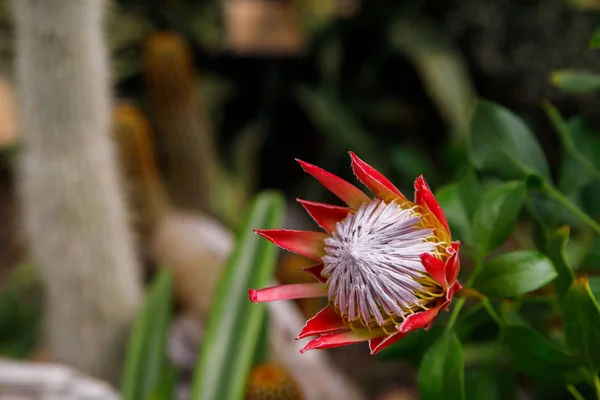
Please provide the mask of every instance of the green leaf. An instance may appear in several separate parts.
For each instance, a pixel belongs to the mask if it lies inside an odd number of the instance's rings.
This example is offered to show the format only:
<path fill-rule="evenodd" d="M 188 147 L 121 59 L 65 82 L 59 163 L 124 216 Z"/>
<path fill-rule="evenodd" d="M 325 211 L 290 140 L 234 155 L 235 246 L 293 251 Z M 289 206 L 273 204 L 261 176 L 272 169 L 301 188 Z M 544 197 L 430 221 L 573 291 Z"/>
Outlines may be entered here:
<path fill-rule="evenodd" d="M 454 237 L 469 244 L 473 243 L 472 240 L 472 231 L 470 222 L 465 208 L 460 195 L 458 184 L 449 184 L 439 188 L 436 192 L 435 196 L 443 210 L 448 220 L 449 225 Z"/>
<path fill-rule="evenodd" d="M 470 221 L 473 221 L 475 212 L 480 205 L 483 189 L 475 171 L 470 167 L 457 182 L 460 197 Z"/>
<path fill-rule="evenodd" d="M 566 69 L 553 71 L 551 74 L 550 80 L 555 86 L 568 92 L 575 93 L 588 93 L 600 90 L 600 75 L 586 71 Z"/>
<path fill-rule="evenodd" d="M 264 287 L 273 273 L 278 252 L 277 247 L 252 232 L 256 228 L 276 228 L 282 223 L 284 210 L 284 201 L 280 194 L 270 192 L 262 192 L 253 199 L 238 233 L 235 250 L 229 259 L 220 280 L 209 318 L 198 362 L 194 374 L 191 398 L 199 400 L 238 400 L 243 398 L 247 376 L 261 340 L 260 335 L 266 311 L 265 304 L 252 304 L 248 298 L 248 289 Z"/>
<path fill-rule="evenodd" d="M 515 225 L 525 197 L 525 186 L 523 182 L 516 181 L 493 185 L 487 189 L 483 195 L 474 216 L 473 227 L 474 238 L 477 240 L 477 246 L 484 255 L 498 246 L 503 243 L 512 231 Z"/>
<path fill-rule="evenodd" d="M 504 340 L 508 348 L 515 367 L 520 371 L 535 379 L 544 380 L 551 380 L 558 379 L 569 382 L 573 380 L 574 371 L 577 365 L 577 359 L 566 351 L 557 347 L 551 343 L 540 334 L 528 326 L 512 324 L 503 327 Z"/>
<path fill-rule="evenodd" d="M 460 52 L 455 49 L 449 41 L 444 38 L 432 23 L 417 15 L 407 15 L 403 12 L 403 16 L 391 22 L 389 32 L 391 47 L 401 52 L 411 61 L 421 78 L 425 89 L 437 107 L 442 117 L 449 127 L 455 143 L 464 147 L 466 141 L 470 119 L 475 98 L 475 93 L 468 70 Z"/>
<path fill-rule="evenodd" d="M 574 274 L 566 258 L 565 251 L 569 238 L 569 228 L 565 226 L 552 233 L 549 237 L 545 253 L 552 261 L 558 274 L 557 278 L 555 282 L 557 290 L 560 296 L 564 295 L 572 284 L 574 278 Z"/>
<path fill-rule="evenodd" d="M 591 49 L 595 50 L 600 48 L 600 26 L 598 26 L 595 30 L 590 39 L 589 45 Z"/>
<path fill-rule="evenodd" d="M 419 391 L 422 400 L 437 400 L 441 399 L 450 400 L 459 400 L 464 399 L 465 395 L 464 382 L 464 367 L 462 347 L 457 335 L 452 331 L 447 331 L 436 341 L 424 355 L 420 368 L 418 380 Z"/>
<path fill-rule="evenodd" d="M 547 257 L 540 253 L 535 251 L 524 250 L 505 253 L 486 263 L 476 278 L 473 287 L 485 295 L 491 297 L 512 297 L 532 291 L 544 286 L 556 278 L 557 273 L 552 263 Z"/>
<path fill-rule="evenodd" d="M 569 124 L 564 119 L 558 110 L 548 102 L 544 102 L 544 108 L 549 118 L 550 119 L 559 135 L 561 142 L 565 149 L 572 159 L 576 161 L 585 172 L 596 179 L 600 179 L 600 169 L 595 166 L 590 160 L 588 160 L 584 154 L 578 150 L 573 140 Z"/>
<path fill-rule="evenodd" d="M 589 283 L 590 289 L 597 303 L 600 301 L 600 277 L 596 276 L 597 277 L 590 277 L 588 281 Z"/>
<path fill-rule="evenodd" d="M 600 369 L 600 308 L 591 291 L 587 278 L 580 278 L 574 281 L 564 298 L 563 304 L 564 312 L 564 323 L 567 342 L 572 351 L 585 363 L 587 369 L 592 375 L 596 375 Z"/>
<path fill-rule="evenodd" d="M 470 150 L 472 161 L 479 170 L 491 173 L 502 179 L 520 179 L 529 174 L 537 174 L 549 180 L 549 168 L 545 157 L 535 137 L 525 123 L 517 116 L 508 110 L 492 102 L 480 100 L 477 104 L 470 126 Z"/>
<path fill-rule="evenodd" d="M 514 400 L 517 396 L 517 378 L 515 372 L 498 368 L 478 368 L 468 371 L 465 378 L 466 396 L 466 400 Z"/>
<path fill-rule="evenodd" d="M 148 291 L 145 302 L 135 320 L 127 348 L 123 375 L 121 385 L 124 400 L 132 400 L 145 399 L 156 390 L 156 386 L 160 381 L 162 371 L 166 362 L 166 349 L 169 326 L 172 314 L 173 298 L 173 277 L 168 267 L 162 267 L 159 271 Z"/>

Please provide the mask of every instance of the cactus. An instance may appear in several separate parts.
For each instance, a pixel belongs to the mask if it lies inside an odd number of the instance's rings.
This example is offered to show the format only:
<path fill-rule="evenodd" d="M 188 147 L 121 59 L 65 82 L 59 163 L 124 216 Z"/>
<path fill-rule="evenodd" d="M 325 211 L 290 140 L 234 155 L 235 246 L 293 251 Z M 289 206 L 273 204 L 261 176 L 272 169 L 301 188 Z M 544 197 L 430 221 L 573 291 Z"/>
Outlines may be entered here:
<path fill-rule="evenodd" d="M 166 180 L 172 202 L 175 207 L 191 211 L 212 212 L 212 194 L 217 176 L 216 151 L 213 139 L 197 86 L 198 76 L 193 64 L 191 51 L 185 39 L 173 32 L 159 32 L 150 36 L 146 42 L 144 54 L 144 67 L 146 75 L 149 101 L 161 143 L 165 150 L 165 160 Z"/>
<path fill-rule="evenodd" d="M 110 139 L 110 97 L 107 55 L 102 30 L 102 20 L 105 4 L 104 0 L 12 0 L 16 22 L 16 70 L 19 89 L 19 108 L 23 132 L 23 149 L 18 170 L 26 234 L 32 259 L 40 269 L 46 293 L 45 340 L 53 359 L 73 366 L 93 375 L 116 382 L 128 328 L 142 297 L 140 274 L 129 229 L 124 197 L 120 186 Z"/>
<path fill-rule="evenodd" d="M 281 366 L 269 363 L 256 365 L 252 370 L 249 377 L 246 395 L 246 400 L 301 400 L 304 398 L 297 384 L 288 372 Z"/>
<path fill-rule="evenodd" d="M 154 150 L 148 122 L 140 110 L 131 103 L 121 103 L 116 106 L 114 112 L 114 123 L 113 134 L 119 154 L 120 164 L 125 176 L 130 205 L 134 218 L 134 222 L 144 243 L 159 221 L 167 211 L 168 204 L 159 174 L 155 158 Z"/>

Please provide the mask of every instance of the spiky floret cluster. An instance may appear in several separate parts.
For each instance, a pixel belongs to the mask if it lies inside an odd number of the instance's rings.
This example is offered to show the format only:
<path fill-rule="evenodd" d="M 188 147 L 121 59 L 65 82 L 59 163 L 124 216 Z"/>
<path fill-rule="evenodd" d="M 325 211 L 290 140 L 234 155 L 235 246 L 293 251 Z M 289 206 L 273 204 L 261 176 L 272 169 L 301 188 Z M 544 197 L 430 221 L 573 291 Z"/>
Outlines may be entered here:
<path fill-rule="evenodd" d="M 418 177 L 415 182 L 415 199 L 412 203 L 386 178 L 351 152 L 352 167 L 356 175 L 377 197 L 371 199 L 359 189 L 344 180 L 313 165 L 300 161 L 301 166 L 348 205 L 344 207 L 298 200 L 325 232 L 281 230 L 257 230 L 256 232 L 281 247 L 305 256 L 320 263 L 305 269 L 317 279 L 318 283 L 282 285 L 257 291 L 250 289 L 250 300 L 257 302 L 326 296 L 330 304 L 308 321 L 298 338 L 319 335 L 302 350 L 335 347 L 362 341 L 369 341 L 371 353 L 376 353 L 416 329 L 430 327 L 440 310 L 447 308 L 455 292 L 461 288 L 456 278 L 459 270 L 459 242 L 452 242 L 446 218 L 423 177 Z"/>

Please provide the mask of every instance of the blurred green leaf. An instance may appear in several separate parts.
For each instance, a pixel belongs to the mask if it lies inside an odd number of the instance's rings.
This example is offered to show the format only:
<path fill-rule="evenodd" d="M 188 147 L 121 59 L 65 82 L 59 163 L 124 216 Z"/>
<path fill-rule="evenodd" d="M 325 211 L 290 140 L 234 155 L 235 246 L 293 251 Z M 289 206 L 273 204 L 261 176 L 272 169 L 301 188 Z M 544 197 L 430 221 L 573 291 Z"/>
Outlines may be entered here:
<path fill-rule="evenodd" d="M 519 181 L 514 181 L 494 185 L 488 188 L 483 195 L 480 201 L 479 206 L 475 212 L 473 224 L 473 236 L 476 241 L 477 246 L 483 255 L 494 249 L 505 241 L 514 228 L 524 200 L 525 192 L 525 185 Z"/>
<path fill-rule="evenodd" d="M 473 169 L 469 168 L 457 182 L 459 193 L 470 221 L 474 220 L 475 213 L 480 205 L 483 189 L 477 175 Z"/>
<path fill-rule="evenodd" d="M 163 369 L 161 371 L 159 380 L 155 386 L 154 390 L 151 394 L 146 397 L 147 400 L 170 400 L 176 398 L 176 391 L 178 383 L 178 372 L 175 366 L 171 362 L 167 362 L 163 365 Z"/>
<path fill-rule="evenodd" d="M 418 380 L 418 385 L 420 394 L 422 400 L 437 400 L 441 399 L 450 400 L 459 400 L 464 399 L 465 395 L 464 382 L 464 368 L 462 348 L 461 344 L 456 334 L 452 331 L 446 331 L 429 349 L 424 356 L 420 368 Z"/>
<path fill-rule="evenodd" d="M 588 281 L 589 282 L 590 290 L 595 298 L 597 303 L 600 301 L 600 276 L 595 276 L 597 277 L 590 277 Z"/>
<path fill-rule="evenodd" d="M 596 179 L 600 179 L 600 169 L 595 166 L 590 160 L 588 160 L 584 154 L 578 150 L 573 140 L 569 124 L 564 119 L 558 110 L 548 102 L 544 102 L 544 108 L 549 118 L 550 119 L 559 135 L 562 144 L 568 153 L 580 166 L 585 172 Z"/>
<path fill-rule="evenodd" d="M 565 331 L 567 338 L 567 342 L 572 351 L 584 362 L 589 372 L 594 376 L 600 371 L 600 308 L 591 291 L 587 278 L 578 278 L 573 283 L 564 298 L 563 302 Z"/>
<path fill-rule="evenodd" d="M 556 278 L 557 273 L 551 261 L 544 255 L 535 251 L 525 250 L 505 253 L 493 259 L 484 265 L 480 272 L 476 277 L 473 287 L 485 295 L 491 297 L 510 297 L 530 292 L 546 285 Z"/>
<path fill-rule="evenodd" d="M 535 379 L 542 380 L 550 380 L 559 379 L 564 381 L 571 382 L 577 366 L 577 359 L 566 351 L 557 347 L 551 343 L 540 334 L 528 326 L 524 325 L 510 324 L 503 327 L 504 340 L 508 348 L 515 367 L 520 371 Z"/>
<path fill-rule="evenodd" d="M 595 50 L 600 48 L 600 26 L 598 26 L 595 30 L 590 39 L 589 45 L 591 49 Z"/>
<path fill-rule="evenodd" d="M 266 311 L 265 304 L 252 304 L 248 298 L 248 289 L 264 287 L 274 271 L 277 255 L 277 247 L 252 232 L 256 228 L 276 228 L 282 223 L 284 211 L 284 201 L 280 194 L 273 192 L 262 192 L 253 199 L 238 233 L 235 250 L 229 259 L 220 280 L 216 296 L 214 300 L 198 362 L 194 374 L 191 399 L 201 400 L 239 400 L 243 398 L 247 376 L 249 372 L 260 342 L 260 335 Z"/>
<path fill-rule="evenodd" d="M 550 81 L 559 88 L 572 93 L 588 93 L 600 90 L 600 75 L 586 71 L 566 69 L 553 71 L 550 76 Z"/>
<path fill-rule="evenodd" d="M 159 271 L 148 291 L 145 301 L 135 320 L 127 348 L 124 370 L 121 385 L 124 400 L 132 400 L 145 399 L 155 391 L 160 381 L 163 370 L 166 363 L 166 348 L 168 337 L 168 332 L 172 313 L 173 293 L 173 277 L 168 267 L 163 267 Z"/>
<path fill-rule="evenodd" d="M 361 158 L 373 160 L 377 160 L 377 155 L 374 149 L 373 142 L 348 107 L 344 104 L 335 96 L 326 90 L 320 89 L 314 89 L 304 86 L 300 86 L 297 90 L 297 98 L 308 114 L 313 123 L 321 130 L 329 136 L 331 143 L 338 147 L 341 152 L 346 152 L 350 149 L 360 150 Z"/>
<path fill-rule="evenodd" d="M 472 245 L 472 231 L 470 222 L 464 205 L 461 198 L 458 184 L 449 184 L 439 188 L 435 193 L 435 196 L 443 210 L 447 218 L 454 237 L 467 243 Z"/>
<path fill-rule="evenodd" d="M 566 258 L 565 251 L 569 238 L 569 227 L 565 226 L 552 233 L 549 237 L 545 253 L 553 263 L 558 275 L 555 282 L 557 290 L 560 296 L 564 296 L 574 280 L 574 274 Z"/>
<path fill-rule="evenodd" d="M 516 179 L 523 178 L 529 174 L 537 174 L 549 180 L 549 168 L 544 154 L 535 137 L 526 124 L 517 116 L 505 108 L 489 101 L 481 100 L 477 103 L 470 127 L 470 151 L 472 160 L 475 166 L 482 171 L 491 173 L 503 179 Z"/>
<path fill-rule="evenodd" d="M 390 31 L 390 41 L 393 48 L 405 54 L 413 63 L 423 82 L 425 89 L 439 109 L 441 115 L 448 124 L 457 143 L 464 145 L 468 134 L 469 123 L 474 102 L 476 97 L 466 65 L 460 54 L 434 25 L 415 15 L 408 16 L 404 15 L 392 23 Z"/>
<path fill-rule="evenodd" d="M 466 400 L 514 400 L 517 396 L 517 383 L 516 374 L 512 371 L 508 371 L 490 368 L 479 368 L 468 371 L 465 377 Z"/>
<path fill-rule="evenodd" d="M 437 173 L 429 160 L 415 148 L 406 146 L 392 148 L 390 157 L 391 163 L 398 175 L 411 182 L 419 175 L 423 174 L 431 186 L 435 186 L 438 179 Z"/>

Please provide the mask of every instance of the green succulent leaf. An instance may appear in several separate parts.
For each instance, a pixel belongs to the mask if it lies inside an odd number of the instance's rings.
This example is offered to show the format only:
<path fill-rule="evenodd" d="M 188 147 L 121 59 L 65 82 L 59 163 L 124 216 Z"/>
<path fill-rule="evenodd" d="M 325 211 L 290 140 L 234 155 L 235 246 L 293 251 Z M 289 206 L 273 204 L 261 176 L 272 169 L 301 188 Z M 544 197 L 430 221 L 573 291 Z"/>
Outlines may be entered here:
<path fill-rule="evenodd" d="M 570 348 L 584 363 L 591 374 L 596 375 L 600 369 L 600 308 L 590 289 L 590 286 L 587 278 L 579 278 L 574 281 L 565 296 L 563 301 L 564 315 L 564 326 L 568 344 Z"/>
<path fill-rule="evenodd" d="M 277 247 L 252 232 L 254 228 L 276 228 L 282 223 L 284 210 L 284 200 L 280 194 L 272 192 L 262 192 L 253 199 L 238 233 L 235 250 L 229 259 L 220 280 L 209 318 L 199 358 L 194 374 L 191 399 L 200 400 L 238 400 L 243 398 L 247 377 L 261 343 L 261 334 L 266 314 L 265 304 L 252 304 L 248 298 L 248 289 L 266 286 L 276 264 Z"/>
<path fill-rule="evenodd" d="M 573 93 L 588 93 L 600 90 L 600 75 L 587 71 L 567 69 L 553 71 L 550 77 L 551 82 L 560 89 Z"/>
<path fill-rule="evenodd" d="M 475 279 L 474 288 L 489 297 L 511 297 L 530 292 L 544 286 L 554 280 L 558 275 L 551 261 L 545 256 L 539 252 L 527 250 L 505 253 L 493 259 L 484 265 L 482 269 Z"/>
<path fill-rule="evenodd" d="M 525 186 L 523 182 L 519 181 L 513 181 L 494 185 L 487 189 L 480 200 L 479 206 L 475 212 L 473 219 L 473 235 L 477 241 L 477 245 L 483 256 L 503 243 L 513 230 L 515 225 L 525 197 Z"/>
<path fill-rule="evenodd" d="M 549 168 L 544 154 L 535 137 L 526 124 L 517 116 L 505 108 L 489 101 L 479 100 L 476 107 L 470 126 L 470 152 L 472 161 L 479 170 L 491 173 L 502 179 L 520 179 L 529 174 L 536 174 L 549 180 Z"/>
<path fill-rule="evenodd" d="M 465 398 L 464 379 L 464 366 L 462 346 L 455 332 L 450 330 L 444 333 L 429 349 L 424 356 L 420 368 L 418 382 L 419 390 L 422 400 L 437 400 L 441 399 L 452 400 L 461 400 Z"/>
<path fill-rule="evenodd" d="M 157 386 L 161 383 L 161 377 L 168 364 L 166 357 L 166 349 L 169 325 L 171 320 L 173 304 L 173 278 L 171 272 L 167 267 L 162 267 L 150 287 L 144 304 L 135 321 L 126 351 L 124 371 L 121 384 L 122 393 L 125 400 L 145 399 L 157 390 Z"/>

